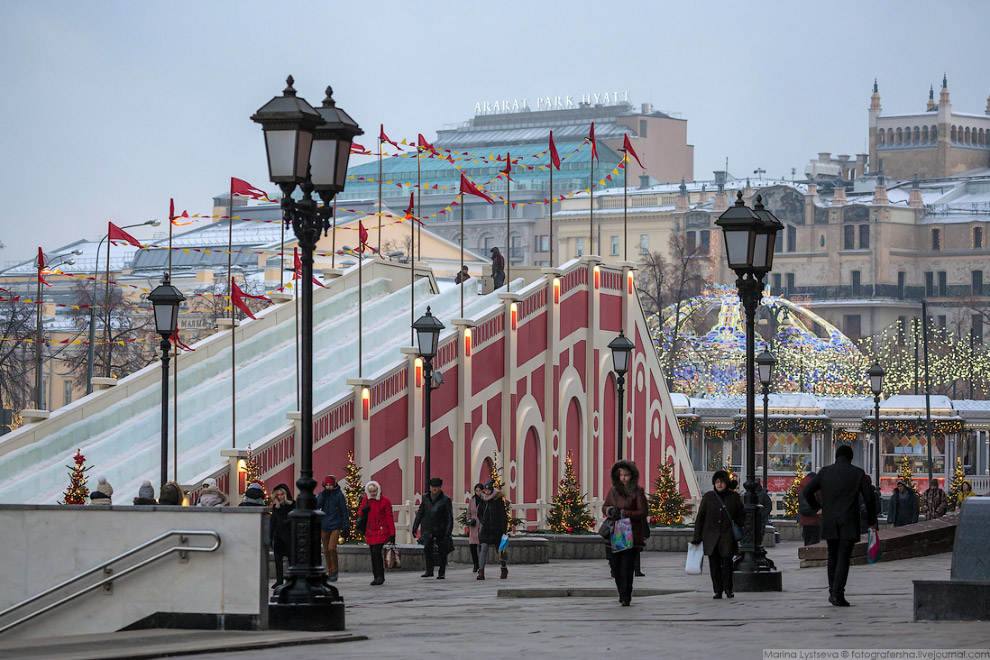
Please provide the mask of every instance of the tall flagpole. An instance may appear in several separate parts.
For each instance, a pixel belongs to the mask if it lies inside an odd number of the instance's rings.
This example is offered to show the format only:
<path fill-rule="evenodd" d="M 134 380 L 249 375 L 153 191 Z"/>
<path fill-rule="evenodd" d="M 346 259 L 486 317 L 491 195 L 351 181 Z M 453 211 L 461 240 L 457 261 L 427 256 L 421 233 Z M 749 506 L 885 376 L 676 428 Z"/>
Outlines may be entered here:
<path fill-rule="evenodd" d="M 105 290 L 104 317 L 104 348 L 103 352 L 104 364 L 104 376 L 108 378 L 111 377 L 111 368 L 109 358 L 109 338 L 110 316 L 109 294 L 110 280 L 110 248 L 111 242 L 108 237 L 107 244 L 106 267 Z"/>
<path fill-rule="evenodd" d="M 460 272 L 463 272 L 464 262 L 464 202 L 463 191 L 460 194 L 460 264 L 461 268 Z M 464 319 L 464 284 L 463 280 L 460 287 L 460 317 Z"/>
<path fill-rule="evenodd" d="M 227 297 L 224 302 L 229 306 L 231 325 L 231 422 L 231 432 L 232 448 L 236 448 L 236 374 L 235 337 L 236 317 L 232 300 L 232 229 L 233 219 L 232 210 L 233 206 L 232 202 L 234 193 L 233 184 L 232 178 L 228 203 L 228 254 L 227 277 Z"/>
<path fill-rule="evenodd" d="M 359 232 L 358 267 L 359 288 L 358 327 L 358 377 L 363 379 L 363 255 L 365 244 L 364 240 L 360 236 Z M 379 214 L 379 223 L 381 218 Z"/>
<path fill-rule="evenodd" d="M 628 170 L 628 156 L 625 149 L 619 149 L 623 154 L 623 163 L 626 167 L 623 167 L 624 178 L 623 199 L 623 260 L 628 262 L 628 256 L 627 252 L 628 248 L 627 221 L 627 192 Z"/>
<path fill-rule="evenodd" d="M 507 212 L 506 223 L 507 228 L 506 261 L 506 291 L 511 292 L 511 257 L 512 259 L 511 246 L 511 181 L 510 174 L 506 172 L 506 182 L 507 186 L 506 197 L 506 208 Z M 511 171 L 511 153 L 507 151 L 506 169 Z"/>
<path fill-rule="evenodd" d="M 300 395 L 300 354 L 299 340 L 300 336 L 299 329 L 299 285 L 294 285 L 294 289 L 293 293 L 295 308 L 295 349 L 296 377 L 297 411 L 301 410 Z M 301 283 L 301 278 L 295 268 L 295 247 L 294 250 L 294 281 L 298 279 Z"/>
<path fill-rule="evenodd" d="M 381 225 L 383 212 L 382 189 L 382 169 L 383 147 L 384 143 L 382 139 L 383 129 L 379 137 L 379 155 L 378 182 L 378 246 L 377 246 L 379 255 L 381 251 Z M 363 249 L 361 253 L 363 256 Z"/>
<path fill-rule="evenodd" d="M 550 215 L 549 256 L 549 264 L 552 269 L 554 266 L 553 248 L 554 244 L 554 229 L 553 210 L 554 198 L 553 175 L 554 166 L 552 157 L 551 155 L 550 164 L 550 191 L 549 189 Z"/>
<path fill-rule="evenodd" d="M 410 276 L 410 293 L 411 299 L 410 320 L 410 345 L 415 346 L 415 332 L 412 326 L 415 322 L 415 276 L 416 222 L 410 218 L 410 247 L 409 254 Z M 417 142 L 416 152 L 417 158 L 417 190 L 416 218 L 419 219 L 421 212 L 421 169 L 422 149 Z"/>
<path fill-rule="evenodd" d="M 332 227 L 332 241 L 331 264 L 331 268 L 335 268 L 336 240 L 336 224 L 337 202 L 336 196 L 334 196 L 333 204 Z"/>
<path fill-rule="evenodd" d="M 594 195 L 594 144 L 592 141 L 592 156 L 589 162 L 590 166 L 589 193 L 590 204 L 589 209 L 589 249 L 588 254 L 597 254 L 594 249 L 594 226 L 593 215 L 594 203 L 593 199 Z"/>
<path fill-rule="evenodd" d="M 178 385 L 179 357 L 178 329 L 177 326 L 174 330 L 176 339 L 175 346 L 175 353 L 172 359 L 173 365 L 173 422 L 172 426 L 173 432 L 173 481 L 178 482 L 177 472 L 178 458 Z M 170 281 L 172 274 L 172 259 L 174 210 L 170 207 L 169 228 L 169 245 L 168 270 Z"/>

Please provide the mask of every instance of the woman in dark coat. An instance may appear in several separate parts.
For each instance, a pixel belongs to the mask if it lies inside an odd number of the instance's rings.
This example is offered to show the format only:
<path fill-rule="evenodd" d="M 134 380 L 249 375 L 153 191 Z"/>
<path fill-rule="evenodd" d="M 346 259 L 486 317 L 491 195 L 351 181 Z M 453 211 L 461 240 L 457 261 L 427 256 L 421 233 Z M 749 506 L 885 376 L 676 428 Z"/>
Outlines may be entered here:
<path fill-rule="evenodd" d="M 270 546 L 273 550 L 276 572 L 276 581 L 273 588 L 284 583 L 284 574 L 283 559 L 288 556 L 290 545 L 290 534 L 289 513 L 293 510 L 295 505 L 288 486 L 284 484 L 278 484 L 271 493 L 272 505 L 269 538 Z"/>
<path fill-rule="evenodd" d="M 609 554 L 610 567 L 618 590 L 620 605 L 630 606 L 633 586 L 635 559 L 645 545 L 644 532 L 644 521 L 648 514 L 648 507 L 644 489 L 638 483 L 640 474 L 637 466 L 632 461 L 620 460 L 613 465 L 610 472 L 612 485 L 605 498 L 602 510 L 603 514 L 613 520 L 628 518 L 632 524 L 634 548 Z"/>
<path fill-rule="evenodd" d="M 898 480 L 895 489 L 890 498 L 887 521 L 896 527 L 917 523 L 919 518 L 920 505 L 917 493 L 902 480 Z"/>
<path fill-rule="evenodd" d="M 492 247 L 490 251 L 492 258 L 492 274 L 494 286 L 497 289 L 503 285 L 505 280 L 504 259 L 497 247 Z"/>
<path fill-rule="evenodd" d="M 715 472 L 712 478 L 714 490 L 705 493 L 698 508 L 692 543 L 703 543 L 703 551 L 708 558 L 715 599 L 722 599 L 723 590 L 727 598 L 734 598 L 732 578 L 732 559 L 738 551 L 738 545 L 732 532 L 732 521 L 742 528 L 745 518 L 744 508 L 742 500 L 736 492 L 730 489 L 731 478 L 728 472 L 721 470 Z"/>
<path fill-rule="evenodd" d="M 481 527 L 479 534 L 480 547 L 477 580 L 484 580 L 488 547 L 492 545 L 497 549 L 501 541 L 501 537 L 508 531 L 508 518 L 505 505 L 501 491 L 495 489 L 493 479 L 485 483 L 481 501 L 478 507 L 478 520 Z M 508 575 L 506 560 L 500 554 L 501 579 L 506 579 Z"/>

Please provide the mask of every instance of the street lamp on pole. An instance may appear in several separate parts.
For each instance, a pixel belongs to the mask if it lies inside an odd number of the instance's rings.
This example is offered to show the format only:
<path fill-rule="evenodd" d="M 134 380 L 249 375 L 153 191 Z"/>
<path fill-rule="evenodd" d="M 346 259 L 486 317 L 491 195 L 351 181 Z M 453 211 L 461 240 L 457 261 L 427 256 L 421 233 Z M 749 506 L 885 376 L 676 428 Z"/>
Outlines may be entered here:
<path fill-rule="evenodd" d="M 881 504 L 881 453 L 880 416 L 880 399 L 885 371 L 879 363 L 876 363 L 868 369 L 867 374 L 869 378 L 871 389 L 874 395 L 875 407 L 875 430 L 874 434 L 875 468 L 875 485 L 877 497 L 877 504 Z M 877 512 L 881 511 L 878 507 Z"/>
<path fill-rule="evenodd" d="M 434 384 L 432 359 L 437 355 L 440 332 L 445 328 L 444 324 L 431 314 L 429 305 L 426 313 L 411 325 L 416 334 L 418 347 L 418 355 L 423 360 L 425 394 L 424 429 L 424 454 L 423 458 L 424 478 L 423 494 L 428 493 L 431 476 L 431 405 L 432 391 L 440 386 Z"/>
<path fill-rule="evenodd" d="M 763 467 L 762 471 L 763 481 L 763 486 L 769 493 L 768 486 L 768 400 L 769 388 L 772 382 L 774 368 L 776 364 L 776 360 L 773 355 L 766 351 L 762 351 L 756 358 L 757 367 L 762 388 L 763 400 Z M 770 512 L 763 512 L 768 516 Z"/>
<path fill-rule="evenodd" d="M 782 578 L 762 546 L 762 528 L 759 517 L 755 470 L 755 339 L 755 314 L 762 297 L 764 276 L 772 269 L 776 236 L 782 225 L 762 204 L 762 197 L 758 195 L 756 204 L 752 210 L 744 204 L 740 190 L 734 205 L 728 208 L 715 222 L 723 231 L 728 265 L 736 274 L 739 297 L 745 311 L 746 329 L 746 462 L 747 470 L 744 500 L 745 515 L 744 534 L 740 547 L 742 557 L 737 566 L 736 589 L 740 591 L 781 591 Z"/>
<path fill-rule="evenodd" d="M 162 403 L 161 430 L 161 461 L 160 486 L 167 482 L 168 462 L 168 398 L 169 388 L 168 383 L 170 338 L 176 330 L 180 304 L 185 300 L 185 296 L 175 287 L 170 282 L 169 274 L 165 273 L 161 284 L 148 294 L 148 298 L 153 307 L 156 330 L 161 337 L 162 367 L 162 374 L 161 399 Z"/>
<path fill-rule="evenodd" d="M 625 417 L 624 394 L 625 375 L 628 371 L 630 355 L 635 347 L 634 343 L 624 335 L 624 330 L 620 329 L 620 334 L 609 343 L 608 347 L 612 352 L 614 370 L 617 376 L 617 393 L 618 397 L 617 410 L 616 456 L 618 460 L 622 460 L 624 456 L 625 426 Z"/>
<path fill-rule="evenodd" d="M 76 262 L 68 253 L 54 257 L 50 261 L 61 260 L 51 264 L 39 247 L 39 251 L 35 266 L 37 270 L 36 319 L 35 364 L 36 369 L 35 388 L 35 410 L 42 410 L 42 394 L 43 390 L 42 383 L 42 354 L 44 345 L 43 340 L 43 292 L 42 285 L 44 272 L 62 265 L 71 265 Z M 75 255 L 82 254 L 81 250 L 75 250 L 70 254 Z"/>
<path fill-rule="evenodd" d="M 302 277 L 300 339 L 301 354 L 300 375 L 301 454 L 296 509 L 289 514 L 291 531 L 290 566 L 286 582 L 274 590 L 274 604 L 269 607 L 269 623 L 272 628 L 311 630 L 342 630 L 344 626 L 344 603 L 336 587 L 329 583 L 320 555 L 321 525 L 316 503 L 312 463 L 313 443 L 313 296 L 312 287 L 313 255 L 321 232 L 329 232 L 333 198 L 344 189 L 351 144 L 354 137 L 363 133 L 355 121 L 334 103 L 330 86 L 319 110 L 297 95 L 290 75 L 284 91 L 260 108 L 250 119 L 261 125 L 264 133 L 270 181 L 278 184 L 282 192 L 281 206 L 285 222 L 290 223 L 299 242 Z M 292 195 L 298 186 L 303 194 L 298 201 Z M 323 202 L 319 208 L 312 196 L 315 191 Z"/>

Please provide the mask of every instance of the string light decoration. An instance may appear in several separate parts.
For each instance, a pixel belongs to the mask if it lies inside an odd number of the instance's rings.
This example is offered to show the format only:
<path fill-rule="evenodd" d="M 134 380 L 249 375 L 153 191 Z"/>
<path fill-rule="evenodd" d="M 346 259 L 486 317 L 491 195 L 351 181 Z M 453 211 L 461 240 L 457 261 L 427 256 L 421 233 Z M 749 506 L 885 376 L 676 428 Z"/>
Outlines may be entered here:
<path fill-rule="evenodd" d="M 858 440 L 859 434 L 858 432 L 847 429 L 836 429 L 834 432 L 834 439 L 837 444 L 853 444 Z"/>
<path fill-rule="evenodd" d="M 690 507 L 685 502 L 685 498 L 681 494 L 673 474 L 673 467 L 671 462 L 658 463 L 658 475 L 654 483 L 654 491 L 649 497 L 649 521 L 661 525 L 679 524 L 689 512 Z"/>
<path fill-rule="evenodd" d="M 591 529 L 595 521 L 585 500 L 585 495 L 580 492 L 580 485 L 575 475 L 570 449 L 565 456 L 564 473 L 558 484 L 557 493 L 553 496 L 552 507 L 547 516 L 547 523 L 550 529 L 559 533 L 582 533 Z"/>
<path fill-rule="evenodd" d="M 798 514 L 800 485 L 802 481 L 806 476 L 802 462 L 799 461 L 791 484 L 783 499 L 783 505 L 786 518 L 795 518 Z"/>
<path fill-rule="evenodd" d="M 673 373 L 674 389 L 690 396 L 740 394 L 745 392 L 745 341 L 744 316 L 735 286 L 714 286 L 705 292 L 680 303 L 679 313 L 676 305 L 668 306 L 660 316 L 648 319 L 650 333 L 663 364 L 669 364 L 674 346 L 674 328 L 678 327 Z M 867 361 L 853 343 L 825 319 L 785 298 L 765 295 L 757 312 L 761 329 L 756 338 L 756 351 L 766 350 L 778 357 L 772 387 L 776 393 L 805 392 L 820 395 L 844 395 L 867 394 L 868 384 L 863 375 L 868 367 Z"/>
<path fill-rule="evenodd" d="M 689 433 L 694 430 L 695 430 L 699 416 L 693 415 L 678 415 L 677 420 L 678 424 L 682 433 Z"/>
<path fill-rule="evenodd" d="M 356 521 L 360 515 L 360 503 L 365 494 L 360 469 L 355 463 L 353 451 L 348 451 L 347 462 L 345 466 L 345 473 L 346 487 L 344 491 L 350 522 L 350 527 L 348 532 L 342 535 L 346 542 L 364 542 L 364 534 L 357 529 Z"/>
<path fill-rule="evenodd" d="M 798 433 L 809 433 L 826 431 L 830 426 L 830 420 L 825 418 L 771 417 L 769 421 L 769 431 L 775 432 Z M 734 422 L 740 435 L 745 434 L 745 418 L 740 417 Z M 756 419 L 756 433 L 761 433 L 763 429 L 763 419 Z"/>
<path fill-rule="evenodd" d="M 85 463 L 85 457 L 78 448 L 74 458 L 75 466 L 67 466 L 70 471 L 70 483 L 64 492 L 63 499 L 59 504 L 68 505 L 85 505 L 89 495 L 89 491 L 87 485 L 87 478 L 85 474 L 94 466 L 83 467 Z"/>
<path fill-rule="evenodd" d="M 271 499 L 265 483 L 260 474 L 261 470 L 253 454 L 252 449 L 248 446 L 244 469 L 245 475 L 245 484 L 249 485 L 253 483 L 257 483 L 261 486 L 264 493 L 264 501 L 266 505 L 271 506 Z"/>
<path fill-rule="evenodd" d="M 900 436 L 925 435 L 927 431 L 927 424 L 925 419 L 919 418 L 881 419 L 880 426 L 881 432 L 893 434 Z M 960 433 L 964 427 L 964 423 L 962 419 L 955 418 L 945 419 L 932 418 L 933 434 Z M 862 427 L 866 433 L 871 434 L 875 432 L 876 423 L 873 418 L 867 418 L 863 420 Z"/>
<path fill-rule="evenodd" d="M 912 490 L 915 489 L 912 466 L 911 462 L 907 455 L 903 455 L 897 460 L 898 477 L 898 481 L 903 481 L 908 488 Z"/>
<path fill-rule="evenodd" d="M 955 467 L 947 496 L 950 510 L 956 509 L 959 505 L 959 496 L 961 492 L 963 483 L 965 479 L 965 473 L 961 457 L 957 457 Z"/>

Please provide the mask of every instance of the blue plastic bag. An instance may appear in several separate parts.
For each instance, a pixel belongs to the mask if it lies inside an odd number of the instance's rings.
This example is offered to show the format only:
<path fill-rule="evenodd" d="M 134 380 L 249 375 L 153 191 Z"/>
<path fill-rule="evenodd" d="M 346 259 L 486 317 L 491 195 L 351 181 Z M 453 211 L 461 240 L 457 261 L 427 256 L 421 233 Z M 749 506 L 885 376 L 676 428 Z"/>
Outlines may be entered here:
<path fill-rule="evenodd" d="M 623 518 L 615 521 L 610 541 L 612 553 L 622 552 L 633 547 L 633 532 L 632 523 L 629 518 Z"/>

